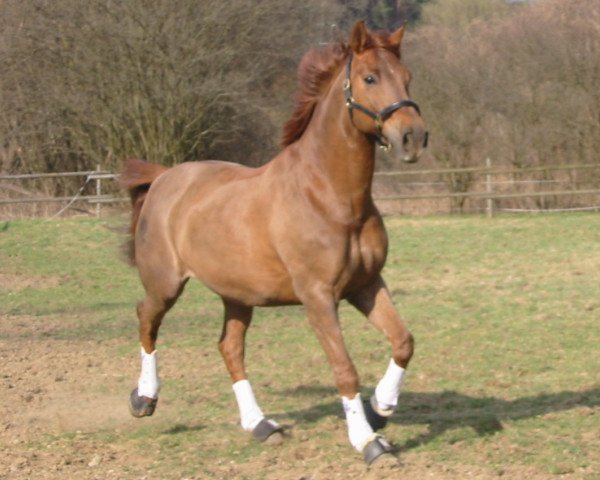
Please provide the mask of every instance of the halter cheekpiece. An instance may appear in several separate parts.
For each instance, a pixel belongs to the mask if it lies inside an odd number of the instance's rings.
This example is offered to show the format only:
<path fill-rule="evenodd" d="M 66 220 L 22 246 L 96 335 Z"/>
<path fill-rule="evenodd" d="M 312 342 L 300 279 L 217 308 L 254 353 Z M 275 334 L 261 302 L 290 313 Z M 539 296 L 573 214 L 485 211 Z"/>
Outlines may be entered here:
<path fill-rule="evenodd" d="M 391 145 L 382 133 L 383 123 L 396 111 L 402 108 L 409 107 L 413 107 L 420 116 L 420 109 L 416 103 L 409 99 L 404 100 L 400 100 L 392 104 L 378 112 L 371 110 L 357 102 L 353 97 L 352 93 L 351 78 L 351 73 L 353 54 L 350 53 L 346 67 L 346 77 L 343 86 L 344 94 L 347 106 L 351 116 L 354 109 L 358 110 L 371 118 L 375 121 L 376 131 L 375 135 L 376 140 L 380 147 L 387 151 L 391 150 Z"/>

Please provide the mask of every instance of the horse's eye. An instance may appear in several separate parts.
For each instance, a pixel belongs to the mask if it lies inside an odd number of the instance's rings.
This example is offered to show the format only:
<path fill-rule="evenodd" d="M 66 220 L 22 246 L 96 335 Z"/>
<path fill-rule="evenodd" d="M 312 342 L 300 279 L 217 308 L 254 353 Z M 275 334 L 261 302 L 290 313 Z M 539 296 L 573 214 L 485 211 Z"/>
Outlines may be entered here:
<path fill-rule="evenodd" d="M 377 83 L 375 76 L 371 75 L 369 75 L 364 78 L 364 82 L 369 85 L 373 85 L 373 84 Z"/>

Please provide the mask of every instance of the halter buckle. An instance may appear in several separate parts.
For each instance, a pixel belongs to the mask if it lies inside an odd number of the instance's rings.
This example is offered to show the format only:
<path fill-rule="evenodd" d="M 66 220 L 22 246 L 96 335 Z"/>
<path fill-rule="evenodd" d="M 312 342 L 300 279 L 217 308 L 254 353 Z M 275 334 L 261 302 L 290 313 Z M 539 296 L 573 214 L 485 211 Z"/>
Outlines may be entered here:
<path fill-rule="evenodd" d="M 385 137 L 381 137 L 379 138 L 378 139 L 378 147 L 383 151 L 388 154 L 392 149 L 393 147 L 391 143 L 389 143 Z"/>

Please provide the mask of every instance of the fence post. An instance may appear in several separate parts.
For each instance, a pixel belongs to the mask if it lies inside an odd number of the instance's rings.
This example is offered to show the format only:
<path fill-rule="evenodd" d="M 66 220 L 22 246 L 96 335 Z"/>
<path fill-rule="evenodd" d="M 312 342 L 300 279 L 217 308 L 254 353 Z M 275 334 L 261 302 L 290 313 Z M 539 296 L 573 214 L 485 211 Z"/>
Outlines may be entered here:
<path fill-rule="evenodd" d="M 491 196 L 492 194 L 492 174 L 490 173 L 491 167 L 491 160 L 488 156 L 486 159 L 486 167 L 489 171 L 486 174 L 486 192 L 488 195 L 486 202 L 486 213 L 488 218 L 493 218 L 493 200 Z"/>
<path fill-rule="evenodd" d="M 97 175 L 96 182 L 96 193 L 97 197 L 99 197 L 100 197 L 101 193 L 101 179 L 99 175 Z M 96 206 L 96 217 L 100 219 L 101 213 L 101 203 L 97 200 L 99 200 L 99 198 L 97 199 Z M 96 170 L 97 174 L 101 171 L 101 167 L 98 163 Z"/>

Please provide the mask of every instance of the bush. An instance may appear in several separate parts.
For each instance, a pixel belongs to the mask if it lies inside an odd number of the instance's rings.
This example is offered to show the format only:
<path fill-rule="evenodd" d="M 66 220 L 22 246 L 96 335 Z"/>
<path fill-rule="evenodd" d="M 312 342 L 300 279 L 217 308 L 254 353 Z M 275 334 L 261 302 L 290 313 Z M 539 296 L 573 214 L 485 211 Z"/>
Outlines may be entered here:
<path fill-rule="evenodd" d="M 600 3 L 574 0 L 547 0 L 509 9 L 490 10 L 483 20 L 477 16 L 448 23 L 439 20 L 424 25 L 408 38 L 407 61 L 415 77 L 413 95 L 421 106 L 431 133 L 431 153 L 434 162 L 445 167 L 483 166 L 486 157 L 490 157 L 495 166 L 527 167 L 571 163 L 596 163 L 600 149 L 600 91 L 597 86 L 600 70 Z M 471 190 L 472 176 L 465 174 L 448 180 L 452 190 L 457 192 Z M 433 18 L 428 9 L 434 9 L 437 4 L 430 4 L 424 12 L 424 20 Z M 456 6 L 456 0 L 439 1 L 440 5 Z M 469 4 L 480 4 L 479 0 L 469 0 Z M 469 8 L 462 11 L 468 18 Z"/>
<path fill-rule="evenodd" d="M 224 2 L 220 0 L 89 0 L 32 0 L 27 2 L 8 0 L 2 3 L 3 14 L 0 18 L 0 135 L 5 156 L 0 171 L 57 171 L 95 168 L 98 163 L 109 169 L 118 168 L 122 158 L 135 156 L 167 165 L 195 159 L 217 158 L 252 164 L 264 162 L 275 152 L 280 125 L 289 109 L 297 62 L 303 52 L 330 34 L 322 19 L 333 19 L 345 27 L 344 13 L 349 6 L 359 7 L 361 2 L 347 2 L 344 6 L 332 1 L 257 0 L 252 2 Z"/>

